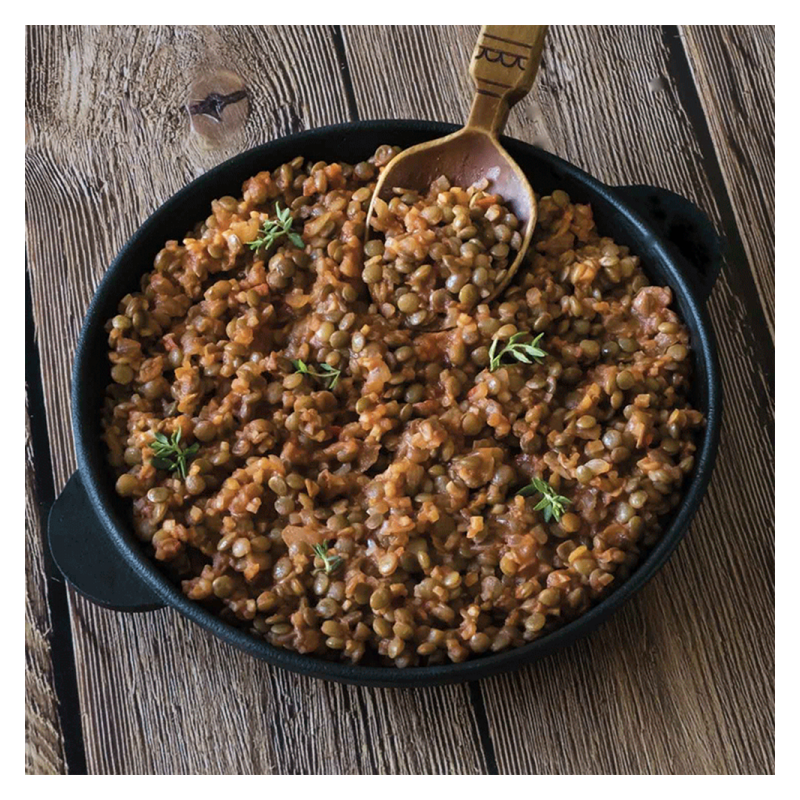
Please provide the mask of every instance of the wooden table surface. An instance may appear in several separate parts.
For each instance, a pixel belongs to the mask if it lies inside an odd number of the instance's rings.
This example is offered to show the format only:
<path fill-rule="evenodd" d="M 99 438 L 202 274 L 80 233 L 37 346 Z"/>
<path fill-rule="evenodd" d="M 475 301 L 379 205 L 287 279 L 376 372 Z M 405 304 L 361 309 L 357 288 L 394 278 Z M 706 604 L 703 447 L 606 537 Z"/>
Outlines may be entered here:
<path fill-rule="evenodd" d="M 188 181 L 247 147 L 297 131 L 358 118 L 418 118 L 459 122 L 465 120 L 472 92 L 466 69 L 478 27 L 32 27 L 27 30 L 26 192 L 28 304 L 26 443 L 26 770 L 37 773 L 585 773 L 772 773 L 774 766 L 774 27 L 553 27 L 550 32 L 536 87 L 511 113 L 507 134 L 542 146 L 610 184 L 650 183 L 679 192 L 705 210 L 727 240 L 728 257 L 708 305 L 718 339 L 725 397 L 722 438 L 712 484 L 684 543 L 656 578 L 593 637 L 521 671 L 471 684 L 424 690 L 368 690 L 299 677 L 251 659 L 218 641 L 171 610 L 129 615 L 102 610 L 67 587 L 54 573 L 42 538 L 47 509 L 76 466 L 70 428 L 70 366 L 79 327 L 95 287 L 118 249 L 155 208 Z M 214 121 L 214 93 L 231 99 Z M 373 53 L 393 54 L 377 70 Z"/>

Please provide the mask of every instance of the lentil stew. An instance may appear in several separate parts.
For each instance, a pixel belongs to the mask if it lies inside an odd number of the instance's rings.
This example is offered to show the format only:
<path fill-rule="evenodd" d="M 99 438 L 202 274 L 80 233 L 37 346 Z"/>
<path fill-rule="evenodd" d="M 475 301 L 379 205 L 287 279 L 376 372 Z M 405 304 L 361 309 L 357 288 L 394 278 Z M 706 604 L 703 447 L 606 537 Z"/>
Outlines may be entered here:
<path fill-rule="evenodd" d="M 244 182 L 242 198 L 224 197 L 212 203 L 212 214 L 181 242 L 167 242 L 138 293 L 126 296 L 108 327 L 112 377 L 103 414 L 104 435 L 120 494 L 131 498 L 135 531 L 191 597 L 275 645 L 330 658 L 405 666 L 443 663 L 525 644 L 578 616 L 629 576 L 646 548 L 657 540 L 693 464 L 694 434 L 703 416 L 689 406 L 688 334 L 671 307 L 670 289 L 650 286 L 635 256 L 595 230 L 591 210 L 558 191 L 541 198 L 531 257 L 502 297 L 491 304 L 458 302 L 447 331 L 416 331 L 367 292 L 369 263 L 391 264 L 391 245 L 364 244 L 366 212 L 377 172 L 396 152 L 382 146 L 371 159 L 353 166 L 296 160 Z M 462 277 L 486 267 L 475 258 L 495 245 L 479 236 L 472 253 L 450 224 L 435 224 L 435 237 L 408 254 L 434 267 L 452 254 Z M 414 208 L 452 207 L 454 218 L 473 220 L 469 200 L 440 184 L 435 197 L 399 199 L 395 211 L 405 216 Z M 284 215 L 291 211 L 291 224 L 269 247 L 248 247 Z"/>

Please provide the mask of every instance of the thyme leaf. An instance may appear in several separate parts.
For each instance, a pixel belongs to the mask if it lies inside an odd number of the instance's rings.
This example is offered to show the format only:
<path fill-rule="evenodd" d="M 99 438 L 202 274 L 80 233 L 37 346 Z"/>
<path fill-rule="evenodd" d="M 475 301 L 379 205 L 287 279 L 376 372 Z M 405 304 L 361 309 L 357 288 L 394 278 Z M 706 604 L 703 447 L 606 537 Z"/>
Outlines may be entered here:
<path fill-rule="evenodd" d="M 540 478 L 534 477 L 529 484 L 521 488 L 516 494 L 520 496 L 529 496 L 539 493 L 542 497 L 534 508 L 534 510 L 543 510 L 545 521 L 548 522 L 553 518 L 559 522 L 565 510 L 565 506 L 571 504 L 571 500 L 563 496 L 557 494 L 551 485 Z"/>
<path fill-rule="evenodd" d="M 178 426 L 170 439 L 161 431 L 154 434 L 155 439 L 150 446 L 155 456 L 152 460 L 152 464 L 158 469 L 173 471 L 178 471 L 184 480 L 187 474 L 187 458 L 196 454 L 199 449 L 199 442 L 184 448 L 180 445 L 182 429 Z"/>
<path fill-rule="evenodd" d="M 297 372 L 317 378 L 324 381 L 329 381 L 327 389 L 333 390 L 337 385 L 341 375 L 341 370 L 335 368 L 325 363 L 319 365 L 321 372 L 313 370 L 302 359 L 297 359 L 292 362 Z"/>
<path fill-rule="evenodd" d="M 259 232 L 260 236 L 248 243 L 249 247 L 254 250 L 261 248 L 268 249 L 282 236 L 286 236 L 292 244 L 302 249 L 306 246 L 300 234 L 291 230 L 294 221 L 289 208 L 281 208 L 277 202 L 275 208 L 277 220 L 265 220 Z"/>
<path fill-rule="evenodd" d="M 329 575 L 335 572 L 345 562 L 341 556 L 331 555 L 328 552 L 329 547 L 328 543 L 322 542 L 313 546 L 314 553 L 323 561 L 325 574 Z"/>
<path fill-rule="evenodd" d="M 500 340 L 494 339 L 489 351 L 490 361 L 489 370 L 493 372 L 501 365 L 503 358 L 507 356 L 529 365 L 534 362 L 540 363 L 547 353 L 536 345 L 545 334 L 541 333 L 529 342 L 519 341 L 530 333 L 521 331 L 512 335 L 508 341 L 498 353 L 497 351 Z"/>

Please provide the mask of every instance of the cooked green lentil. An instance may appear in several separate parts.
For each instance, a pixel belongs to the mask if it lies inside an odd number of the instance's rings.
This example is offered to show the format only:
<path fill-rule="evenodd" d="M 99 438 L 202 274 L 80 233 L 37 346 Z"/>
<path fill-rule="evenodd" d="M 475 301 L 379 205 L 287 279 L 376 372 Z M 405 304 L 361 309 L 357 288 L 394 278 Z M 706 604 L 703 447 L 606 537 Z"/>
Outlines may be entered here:
<path fill-rule="evenodd" d="M 103 413 L 104 436 L 120 495 L 131 498 L 134 529 L 192 599 L 277 646 L 328 658 L 406 666 L 444 663 L 520 646 L 579 616 L 630 575 L 645 550 L 657 541 L 694 462 L 694 436 L 704 419 L 687 401 L 690 377 L 689 338 L 664 287 L 650 286 L 636 256 L 596 231 L 590 206 L 574 203 L 563 191 L 539 198 L 539 217 L 529 260 L 503 295 L 490 305 L 482 301 L 513 254 L 516 229 L 499 199 L 473 215 L 488 186 L 458 191 L 439 183 L 435 203 L 403 190 L 386 212 L 385 241 L 365 240 L 366 214 L 379 171 L 398 151 L 385 146 L 356 166 L 296 160 L 245 181 L 242 197 L 213 201 L 210 215 L 181 241 L 168 241 L 136 293 L 125 296 L 108 325 L 111 377 Z M 267 251 L 248 247 L 278 204 L 291 211 L 303 248 L 285 234 Z M 510 359 L 489 372 L 491 343 L 523 333 L 547 354 L 531 363 Z M 180 429 L 182 448 L 193 448 L 185 478 L 154 463 L 155 433 L 171 437 Z M 569 503 L 548 521 L 536 506 L 541 496 L 516 494 L 536 477 Z M 443 290 L 455 325 L 433 333 L 422 329 Z M 427 255 L 409 248 L 407 263 L 400 241 L 434 230 Z M 374 299 L 375 286 L 390 288 L 397 312 L 387 312 L 390 297 Z"/>

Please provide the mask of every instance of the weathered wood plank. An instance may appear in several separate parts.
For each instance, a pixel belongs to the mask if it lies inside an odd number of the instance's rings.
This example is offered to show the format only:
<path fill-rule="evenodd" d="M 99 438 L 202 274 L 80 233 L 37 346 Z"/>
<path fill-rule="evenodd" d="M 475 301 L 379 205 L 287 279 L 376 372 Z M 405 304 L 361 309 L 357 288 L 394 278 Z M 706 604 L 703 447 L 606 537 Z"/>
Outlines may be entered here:
<path fill-rule="evenodd" d="M 681 33 L 709 126 L 726 185 L 754 277 L 767 322 L 774 339 L 775 189 L 775 26 L 681 26 Z M 754 130 L 760 133 L 754 137 L 749 134 Z"/>
<path fill-rule="evenodd" d="M 177 28 L 45 28 L 28 29 L 27 119 L 27 243 L 57 490 L 75 467 L 69 422 L 69 369 L 80 322 L 99 278 L 119 247 L 155 207 L 192 178 L 240 150 L 285 133 L 347 119 L 345 96 L 330 29 L 317 27 Z M 369 691 L 300 678 L 256 662 L 222 644 L 170 611 L 128 616 L 101 609 L 72 593 L 73 626 L 89 773 L 480 773 L 485 767 L 466 686 L 416 692 Z M 234 98 L 243 83 L 247 97 L 222 106 L 220 127 L 203 117 L 190 127 L 185 106 L 210 90 Z"/>
<path fill-rule="evenodd" d="M 753 287 L 756 267 L 744 261 L 727 263 L 708 305 L 718 337 L 726 402 L 723 436 L 712 486 L 683 546 L 657 578 L 601 631 L 585 643 L 518 673 L 481 682 L 500 772 L 579 773 L 772 772 L 774 755 L 773 626 L 773 402 L 769 367 L 761 355 L 770 352 L 766 322 L 746 306 L 747 287 Z M 657 27 L 555 27 L 551 29 L 536 87 L 512 112 L 507 133 L 542 145 L 611 184 L 649 183 L 671 189 L 696 202 L 722 228 L 719 201 L 707 178 L 708 155 L 702 148 L 676 86 L 674 46 Z M 462 121 L 472 93 L 465 70 L 478 28 L 401 27 L 344 29 L 357 103 L 362 117 L 396 116 Z M 741 136 L 763 142 L 772 135 L 753 116 Z M 374 71 L 371 55 L 376 51 L 393 52 L 392 69 Z M 765 236 L 761 227 L 752 236 Z"/>
<path fill-rule="evenodd" d="M 25 613 L 25 649 L 26 655 L 25 678 L 25 774 L 64 774 L 67 770 L 63 740 L 58 713 L 58 704 L 48 635 L 51 623 L 47 600 L 47 589 L 39 507 L 36 494 L 35 466 L 30 431 L 30 420 L 26 407 L 25 424 L 25 567 L 26 592 Z"/>

